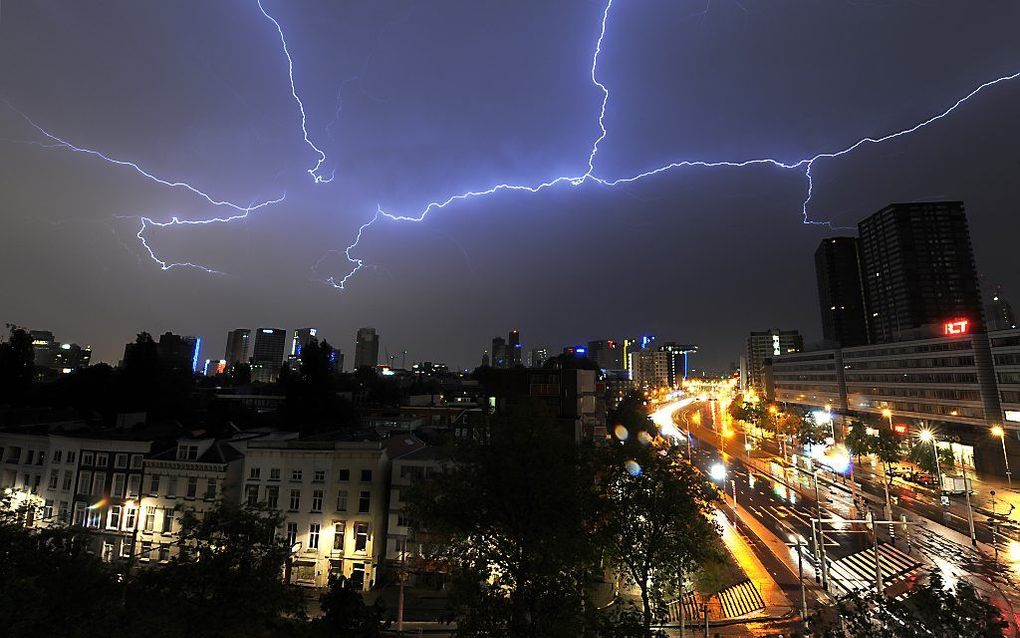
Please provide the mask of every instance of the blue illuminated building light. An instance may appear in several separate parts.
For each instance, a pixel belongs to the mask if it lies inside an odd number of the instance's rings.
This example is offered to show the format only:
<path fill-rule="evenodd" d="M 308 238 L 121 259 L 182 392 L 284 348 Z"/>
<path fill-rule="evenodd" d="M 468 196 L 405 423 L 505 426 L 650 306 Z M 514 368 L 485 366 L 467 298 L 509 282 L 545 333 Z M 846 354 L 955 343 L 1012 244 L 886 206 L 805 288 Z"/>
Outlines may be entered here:
<path fill-rule="evenodd" d="M 193 373 L 197 372 L 199 365 L 199 358 L 201 347 L 201 338 L 197 337 L 195 342 L 195 346 L 193 354 L 192 367 Z"/>

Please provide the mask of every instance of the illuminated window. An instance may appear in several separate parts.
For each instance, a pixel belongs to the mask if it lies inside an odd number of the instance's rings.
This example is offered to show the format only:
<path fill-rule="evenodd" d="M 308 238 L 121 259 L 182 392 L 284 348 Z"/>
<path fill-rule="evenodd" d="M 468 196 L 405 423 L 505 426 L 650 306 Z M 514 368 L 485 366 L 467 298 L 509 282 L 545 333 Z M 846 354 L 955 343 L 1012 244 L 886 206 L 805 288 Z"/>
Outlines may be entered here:
<path fill-rule="evenodd" d="M 345 523 L 343 521 L 335 523 L 334 529 L 333 550 L 339 552 L 343 552 L 344 546 Z"/>
<path fill-rule="evenodd" d="M 112 506 L 109 511 L 108 515 L 107 526 L 110 529 L 120 529 L 121 510 L 121 506 Z"/>
<path fill-rule="evenodd" d="M 369 532 L 369 524 L 366 522 L 354 522 L 354 552 L 366 552 Z"/>
<path fill-rule="evenodd" d="M 288 547 L 293 547 L 296 542 L 297 530 L 297 523 L 292 522 L 288 522 L 286 526 L 286 535 L 287 543 Z"/>

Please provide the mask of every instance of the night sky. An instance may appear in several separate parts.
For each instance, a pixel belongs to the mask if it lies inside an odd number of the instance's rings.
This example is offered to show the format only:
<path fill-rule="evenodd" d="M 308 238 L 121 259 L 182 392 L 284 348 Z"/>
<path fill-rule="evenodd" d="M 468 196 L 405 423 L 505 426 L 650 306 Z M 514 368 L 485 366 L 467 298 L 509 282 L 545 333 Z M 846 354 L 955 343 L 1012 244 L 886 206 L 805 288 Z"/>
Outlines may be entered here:
<path fill-rule="evenodd" d="M 589 75 L 605 2 L 571 1 L 263 2 L 286 34 L 310 140 L 326 154 L 322 174 L 337 174 L 330 184 L 315 184 L 307 172 L 318 158 L 305 142 L 278 33 L 253 0 L 189 2 L 6 2 L 0 3 L 0 97 L 0 184 L 0 320 L 53 331 L 59 340 L 93 345 L 94 359 L 116 362 L 135 331 L 193 333 L 206 340 L 203 358 L 219 358 L 228 328 L 314 326 L 352 360 L 355 329 L 367 324 L 380 330 L 382 351 L 409 351 L 408 358 L 474 367 L 492 336 L 520 328 L 525 349 L 646 333 L 703 346 L 696 367 L 721 368 L 737 358 L 745 332 L 773 327 L 802 329 L 810 341 L 820 334 L 812 252 L 831 228 L 801 223 L 806 184 L 803 172 L 772 167 L 681 168 L 624 186 L 562 184 L 539 193 L 507 192 L 453 204 L 417 224 L 378 220 L 351 254 L 366 263 L 341 292 L 323 282 L 351 270 L 342 252 L 377 209 L 416 216 L 428 202 L 505 182 L 533 184 L 585 173 L 603 96 Z M 982 83 L 1020 71 L 1020 4 L 1014 1 L 614 0 L 599 60 L 598 78 L 611 92 L 594 175 L 612 180 L 680 160 L 735 161 L 764 157 L 790 162 L 912 126 L 943 111 Z M 889 202 L 957 198 L 966 202 L 980 273 L 1020 304 L 1020 270 L 1016 266 L 1020 172 L 1020 78 L 983 90 L 947 117 L 910 135 L 815 164 L 811 218 L 849 226 Z M 70 143 L 134 163 L 167 181 L 186 181 L 212 197 L 245 205 L 286 195 L 286 200 L 228 224 L 147 229 L 146 238 L 161 260 L 200 263 L 222 275 L 185 268 L 161 270 L 136 237 L 141 218 L 195 220 L 237 213 L 94 157 L 55 146 L 18 113 Z"/>

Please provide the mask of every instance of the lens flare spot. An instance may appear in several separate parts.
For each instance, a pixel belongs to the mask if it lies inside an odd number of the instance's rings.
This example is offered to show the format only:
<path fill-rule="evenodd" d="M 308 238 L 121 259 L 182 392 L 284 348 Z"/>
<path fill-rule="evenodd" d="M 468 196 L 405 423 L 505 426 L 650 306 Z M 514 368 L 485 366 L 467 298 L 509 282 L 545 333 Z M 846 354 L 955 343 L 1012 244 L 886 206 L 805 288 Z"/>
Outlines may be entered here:
<path fill-rule="evenodd" d="M 629 460 L 624 463 L 625 470 L 632 476 L 635 477 L 640 476 L 642 472 L 642 468 L 635 460 Z"/>
<path fill-rule="evenodd" d="M 615 425 L 613 430 L 614 434 L 618 439 L 622 441 L 626 441 L 629 437 L 629 432 L 626 427 L 621 424 Z"/>

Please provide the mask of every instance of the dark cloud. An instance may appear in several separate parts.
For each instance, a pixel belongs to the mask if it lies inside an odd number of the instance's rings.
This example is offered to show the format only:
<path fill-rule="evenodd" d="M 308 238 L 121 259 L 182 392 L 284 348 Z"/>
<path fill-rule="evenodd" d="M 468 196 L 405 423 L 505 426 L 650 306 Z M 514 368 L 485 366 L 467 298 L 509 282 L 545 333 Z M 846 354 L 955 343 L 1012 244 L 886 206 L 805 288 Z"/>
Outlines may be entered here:
<path fill-rule="evenodd" d="M 538 194 L 506 193 L 449 206 L 419 225 L 379 221 L 355 251 L 367 264 L 342 295 L 317 280 L 347 266 L 336 254 L 312 268 L 328 250 L 342 250 L 377 207 L 415 215 L 429 201 L 503 182 L 532 183 L 585 172 L 602 93 L 590 82 L 591 56 L 604 4 L 597 2 L 265 2 L 287 33 L 311 139 L 325 151 L 335 182 L 316 186 L 306 173 L 317 157 L 304 143 L 277 34 L 252 0 L 224 2 L 53 2 L 4 4 L 0 32 L 0 85 L 4 97 L 48 130 L 76 144 L 136 162 L 157 175 L 188 181 L 217 197 L 245 204 L 287 193 L 287 201 L 229 225 L 149 230 L 149 242 L 166 260 L 204 263 L 226 275 L 158 269 L 135 237 L 139 217 L 197 219 L 224 213 L 183 190 L 168 189 L 94 158 L 17 141 L 47 142 L 13 110 L 1 109 L 0 142 L 0 219 L 5 230 L 0 259 L 1 318 L 55 331 L 61 339 L 92 343 L 100 359 L 115 360 L 135 330 L 202 334 L 209 356 L 218 356 L 227 328 L 313 325 L 349 352 L 357 326 L 375 325 L 390 351 L 472 366 L 490 336 L 518 326 L 527 347 L 646 332 L 704 345 L 703 363 L 719 367 L 734 359 L 744 331 L 778 325 L 818 333 L 812 253 L 827 228 L 801 224 L 804 175 L 768 167 L 679 169 L 625 187 L 561 186 Z M 741 160 L 768 155 L 786 161 L 842 148 L 863 136 L 886 134 L 937 114 L 983 81 L 1020 70 L 1016 3 L 615 0 L 598 73 L 612 93 L 595 173 L 613 179 L 679 160 Z M 1010 260 L 1016 231 L 1020 80 L 987 90 L 953 114 L 917 134 L 816 164 L 812 217 L 848 225 L 889 201 L 953 197 L 967 201 L 980 271 L 1020 299 L 1020 276 Z"/>

